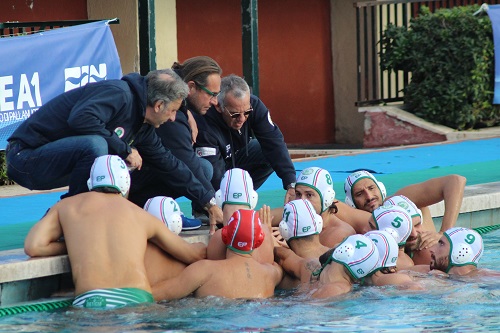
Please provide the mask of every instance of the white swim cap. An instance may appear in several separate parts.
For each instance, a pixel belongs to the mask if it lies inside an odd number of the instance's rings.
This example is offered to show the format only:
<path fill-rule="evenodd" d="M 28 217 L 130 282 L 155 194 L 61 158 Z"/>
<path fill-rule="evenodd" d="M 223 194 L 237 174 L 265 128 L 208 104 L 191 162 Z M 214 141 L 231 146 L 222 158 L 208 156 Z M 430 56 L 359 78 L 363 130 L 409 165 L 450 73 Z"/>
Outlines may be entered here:
<path fill-rule="evenodd" d="M 182 219 L 181 215 L 182 213 L 180 208 L 176 201 L 173 198 L 164 196 L 158 196 L 148 199 L 144 206 L 144 210 L 150 213 L 159 219 L 174 233 L 178 235 L 182 230 Z"/>
<path fill-rule="evenodd" d="M 333 186 L 333 182 L 332 178 L 330 174 L 327 170 L 321 168 L 315 167 L 310 167 L 305 169 L 301 172 L 297 178 L 296 185 L 302 185 L 307 186 L 313 189 L 320 195 L 321 201 L 321 213 L 327 210 L 333 202 L 335 198 L 335 192 Z"/>
<path fill-rule="evenodd" d="M 309 201 L 302 199 L 298 199 L 289 202 L 284 206 L 284 210 L 282 220 L 279 225 L 279 231 L 283 238 L 287 241 L 294 238 L 299 238 L 320 233 L 322 229 L 323 223 L 322 217 L 316 213 L 313 206 Z"/>
<path fill-rule="evenodd" d="M 91 190 L 104 187 L 113 188 L 120 192 L 124 197 L 130 189 L 130 175 L 127 167 L 123 159 L 115 155 L 103 155 L 95 159 L 90 171 L 90 177 L 87 182 L 89 190 Z"/>
<path fill-rule="evenodd" d="M 225 204 L 246 205 L 251 209 L 254 209 L 257 204 L 258 198 L 258 194 L 254 191 L 252 178 L 247 171 L 239 168 L 234 168 L 226 171 L 221 181 L 220 188 L 215 194 L 217 205 L 222 208 L 223 208 Z"/>
<path fill-rule="evenodd" d="M 393 235 L 397 234 L 396 240 L 399 246 L 405 245 L 407 239 L 411 233 L 413 226 L 411 218 L 407 211 L 401 207 L 392 205 L 386 204 L 387 205 L 381 206 L 373 211 L 372 215 L 374 219 L 377 229 L 386 231 Z"/>
<path fill-rule="evenodd" d="M 357 171 L 349 175 L 346 179 L 344 183 L 344 190 L 346 195 L 345 199 L 345 203 L 349 205 L 354 208 L 357 208 L 353 199 L 352 189 L 356 182 L 364 178 L 372 179 L 379 189 L 383 198 L 380 199 L 384 200 L 386 196 L 386 189 L 383 183 L 376 180 L 376 179 L 370 172 L 363 170 L 360 171 Z"/>
<path fill-rule="evenodd" d="M 444 232 L 444 234 L 448 239 L 450 243 L 449 265 L 446 273 L 452 268 L 452 266 L 477 265 L 483 253 L 483 241 L 481 235 L 475 231 L 471 229 L 458 227 L 454 227 Z"/>
<path fill-rule="evenodd" d="M 378 251 L 371 239 L 364 235 L 356 234 L 348 237 L 334 249 L 331 257 L 333 261 L 343 264 L 355 279 L 360 279 L 367 276 L 377 268 L 379 257 Z"/>
<path fill-rule="evenodd" d="M 422 224 L 423 222 L 423 218 L 421 210 L 413 203 L 410 199 L 403 195 L 397 195 L 386 199 L 385 203 L 384 201 L 384 206 L 387 202 L 388 203 L 395 206 L 399 206 L 407 211 L 412 218 L 415 217 L 420 217 L 421 221 Z"/>
<path fill-rule="evenodd" d="M 365 235 L 371 239 L 374 243 L 378 250 L 379 255 L 379 259 L 377 267 L 379 269 L 383 268 L 396 266 L 398 257 L 399 249 L 398 245 L 394 236 L 386 231 L 378 230 L 374 230 L 366 233 Z"/>

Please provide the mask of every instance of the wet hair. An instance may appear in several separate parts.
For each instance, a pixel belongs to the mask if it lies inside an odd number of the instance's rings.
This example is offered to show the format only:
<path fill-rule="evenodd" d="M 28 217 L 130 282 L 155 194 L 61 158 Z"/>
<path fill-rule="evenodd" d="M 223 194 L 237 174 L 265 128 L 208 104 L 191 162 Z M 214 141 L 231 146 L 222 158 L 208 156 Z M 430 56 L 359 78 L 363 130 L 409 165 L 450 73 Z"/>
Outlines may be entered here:
<path fill-rule="evenodd" d="M 334 200 L 330 206 L 329 206 L 327 210 L 328 210 L 328 213 L 332 214 L 336 214 L 338 211 L 338 207 L 336 205 L 337 202 L 339 202 L 338 200 Z"/>
<path fill-rule="evenodd" d="M 213 59 L 207 56 L 197 56 L 185 60 L 182 64 L 175 61 L 171 68 L 186 82 L 193 81 L 205 87 L 208 83 L 208 75 L 215 74 L 222 75 L 222 70 L 218 63 Z"/>
<path fill-rule="evenodd" d="M 392 266 L 388 267 L 383 267 L 379 269 L 380 272 L 384 274 L 389 274 L 398 272 L 397 271 L 397 267 L 395 266 Z"/>
<path fill-rule="evenodd" d="M 319 257 L 319 261 L 322 266 L 323 266 L 329 262 L 327 261 L 331 261 L 331 257 L 333 253 L 335 250 L 335 248 L 332 248 L 328 250 L 323 254 Z"/>
<path fill-rule="evenodd" d="M 218 96 L 218 103 L 222 109 L 224 106 L 225 98 L 228 93 L 230 93 L 237 99 L 241 99 L 251 92 L 248 83 L 242 78 L 234 74 L 231 74 L 221 79 L 221 90 Z"/>
<path fill-rule="evenodd" d="M 96 187 L 91 190 L 92 191 L 102 193 L 109 193 L 116 194 L 120 193 L 121 195 L 121 191 L 117 188 L 112 187 L 108 187 L 104 186 L 105 187 Z"/>
<path fill-rule="evenodd" d="M 152 107 L 158 100 L 163 100 L 167 105 L 173 101 L 180 99 L 182 100 L 186 98 L 188 94 L 188 88 L 186 84 L 172 69 L 164 69 L 160 70 L 155 70 L 148 73 L 146 77 L 147 85 L 147 104 Z M 167 79 L 162 76 L 167 74 L 170 78 Z"/>

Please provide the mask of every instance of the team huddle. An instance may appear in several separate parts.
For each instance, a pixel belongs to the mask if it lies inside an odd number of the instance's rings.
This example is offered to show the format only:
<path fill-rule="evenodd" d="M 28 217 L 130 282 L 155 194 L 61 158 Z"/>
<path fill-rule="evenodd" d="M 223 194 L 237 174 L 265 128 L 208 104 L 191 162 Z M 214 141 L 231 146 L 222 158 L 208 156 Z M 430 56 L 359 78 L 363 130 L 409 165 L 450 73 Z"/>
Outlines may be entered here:
<path fill-rule="evenodd" d="M 68 191 L 30 231 L 25 240 L 25 253 L 31 256 L 69 255 L 74 284 L 75 306 L 90 308 L 110 308 L 133 304 L 180 298 L 190 295 L 203 297 L 211 295 L 230 298 L 261 298 L 273 296 L 277 289 L 294 289 L 314 298 L 327 298 L 350 292 L 354 284 L 382 286 L 391 285 L 418 290 L 422 287 L 411 272 L 441 271 L 446 274 L 471 276 L 485 273 L 476 267 L 483 252 L 482 237 L 473 230 L 455 227 L 463 196 L 466 179 L 459 175 L 449 175 L 406 186 L 388 196 L 384 185 L 367 170 L 355 171 L 344 182 L 345 203 L 336 199 L 332 178 L 328 171 L 317 167 L 306 168 L 297 175 L 282 133 L 262 100 L 253 94 L 243 78 L 233 74 L 222 77 L 222 70 L 215 60 L 206 56 L 196 56 L 167 69 L 153 70 L 145 76 L 131 72 L 120 79 L 95 82 L 63 93 L 44 104 L 18 127 L 8 139 L 6 150 L 7 174 L 11 180 L 28 189 L 44 190 L 68 186 Z M 257 212 L 258 190 L 273 172 L 281 179 L 285 206 L 272 208 L 263 203 Z M 210 226 L 208 243 L 186 241 L 179 233 L 200 228 L 203 222 Z M 445 208 L 440 229 L 436 229 L 428 206 L 443 201 Z M 176 199 L 183 196 L 191 201 L 191 219 L 182 213 Z"/>
<path fill-rule="evenodd" d="M 159 196 L 149 199 L 142 209 L 125 198 L 131 185 L 127 164 L 117 155 L 105 155 L 95 159 L 88 181 L 89 191 L 61 200 L 30 230 L 25 242 L 25 252 L 32 257 L 69 253 L 75 288 L 74 305 L 87 308 L 112 308 L 139 303 L 176 299 L 192 295 L 196 297 L 215 296 L 231 298 L 265 298 L 273 296 L 276 289 L 295 289 L 313 298 L 328 298 L 350 292 L 354 284 L 382 286 L 395 285 L 418 290 L 423 287 L 407 272 L 438 270 L 448 274 L 473 275 L 483 252 L 482 238 L 475 230 L 453 227 L 445 231 L 435 245 L 423 248 L 419 228 L 424 223 L 421 210 L 406 196 L 398 195 L 387 198 L 367 216 L 364 224 L 351 225 L 337 218 L 333 223 L 326 217 L 337 214 L 345 207 L 353 208 L 359 196 L 356 185 L 362 180 L 377 188 L 382 197 L 381 185 L 368 171 L 358 171 L 346 179 L 349 205 L 336 200 L 330 174 L 324 169 L 312 167 L 303 170 L 296 179 L 297 198 L 286 203 L 283 209 L 271 209 L 265 205 L 258 211 L 254 210 L 259 199 L 248 171 L 236 168 L 226 171 L 216 194 L 217 202 L 227 220 L 210 238 L 208 244 L 187 242 L 178 235 L 181 228 L 180 207 L 172 198 Z M 429 250 L 431 260 L 425 265 L 413 265 L 412 252 Z M 415 241 L 408 245 L 408 239 L 413 235 Z M 281 216 L 278 222 L 273 219 L 279 212 Z M 326 231 L 326 237 L 320 237 Z"/>

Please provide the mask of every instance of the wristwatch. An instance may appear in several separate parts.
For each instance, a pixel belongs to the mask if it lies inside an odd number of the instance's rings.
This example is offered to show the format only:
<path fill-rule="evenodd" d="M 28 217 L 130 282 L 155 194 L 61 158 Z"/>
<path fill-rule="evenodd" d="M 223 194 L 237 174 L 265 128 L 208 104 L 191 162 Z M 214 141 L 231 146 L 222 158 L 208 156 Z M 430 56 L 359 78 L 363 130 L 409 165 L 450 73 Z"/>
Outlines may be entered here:
<path fill-rule="evenodd" d="M 209 202 L 205 204 L 203 208 L 208 211 L 210 208 L 217 205 L 215 197 L 214 197 L 212 198 L 211 198 Z"/>
<path fill-rule="evenodd" d="M 291 184 L 287 185 L 286 189 L 288 190 L 292 188 L 294 189 L 296 184 L 295 182 L 293 183 L 289 183 Z"/>

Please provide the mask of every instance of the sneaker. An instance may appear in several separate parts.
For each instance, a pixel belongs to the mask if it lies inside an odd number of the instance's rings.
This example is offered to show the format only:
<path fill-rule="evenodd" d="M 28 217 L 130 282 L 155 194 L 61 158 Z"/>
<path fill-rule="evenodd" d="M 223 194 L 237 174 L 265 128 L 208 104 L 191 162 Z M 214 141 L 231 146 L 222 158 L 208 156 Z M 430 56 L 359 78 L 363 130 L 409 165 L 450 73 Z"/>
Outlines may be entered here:
<path fill-rule="evenodd" d="M 203 225 L 209 225 L 209 217 L 204 213 L 206 212 L 201 212 L 193 210 L 192 209 L 192 214 L 194 218 L 200 220 Z"/>
<path fill-rule="evenodd" d="M 195 230 L 200 228 L 202 224 L 202 223 L 199 219 L 193 218 L 188 218 L 184 215 L 181 215 L 182 223 L 182 230 L 184 231 L 191 230 Z"/>

